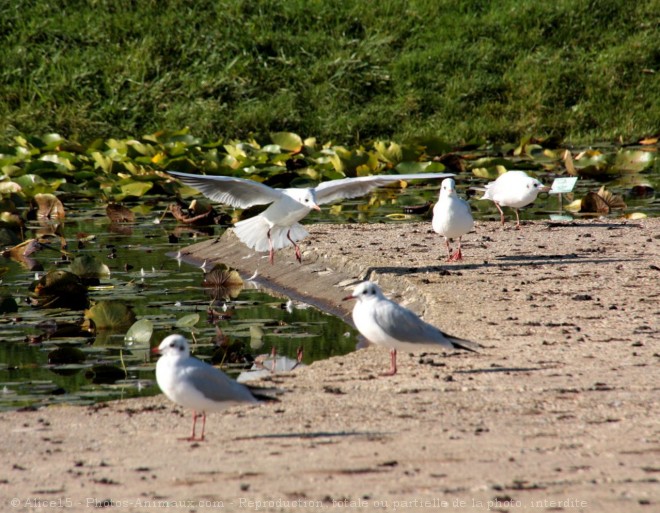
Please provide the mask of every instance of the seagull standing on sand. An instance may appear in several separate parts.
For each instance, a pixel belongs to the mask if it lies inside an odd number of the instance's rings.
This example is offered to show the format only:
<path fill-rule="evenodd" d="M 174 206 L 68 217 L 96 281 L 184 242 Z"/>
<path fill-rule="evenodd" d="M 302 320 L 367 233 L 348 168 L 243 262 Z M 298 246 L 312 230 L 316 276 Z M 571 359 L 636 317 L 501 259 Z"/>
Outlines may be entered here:
<path fill-rule="evenodd" d="M 469 204 L 457 195 L 455 187 L 454 179 L 448 178 L 443 180 L 439 195 L 439 199 L 433 209 L 433 213 L 432 226 L 435 232 L 443 236 L 447 247 L 448 256 L 447 261 L 457 261 L 462 259 L 461 244 L 461 237 L 471 231 L 474 227 L 474 223 Z M 452 254 L 449 240 L 458 238 L 458 249 Z"/>
<path fill-rule="evenodd" d="M 396 360 L 397 350 L 416 351 L 426 347 L 429 351 L 440 347 L 477 352 L 478 344 L 448 335 L 437 328 L 419 318 L 415 313 L 386 298 L 379 287 L 374 282 L 366 281 L 359 284 L 350 295 L 343 300 L 357 299 L 352 312 L 352 318 L 358 330 L 369 342 L 389 348 L 391 357 L 391 368 L 382 375 L 390 376 L 396 374 L 397 370 Z"/>
<path fill-rule="evenodd" d="M 206 412 L 220 411 L 237 403 L 256 403 L 260 401 L 249 388 L 233 380 L 220 370 L 190 355 L 188 342 L 182 335 L 168 335 L 161 343 L 157 349 L 161 356 L 157 362 L 156 369 L 156 377 L 158 385 L 165 395 L 172 401 L 183 407 L 193 409 L 193 424 L 191 436 L 185 439 L 191 441 L 204 440 L 206 416 Z M 196 424 L 198 416 L 202 416 L 202 430 L 200 438 L 196 438 L 195 433 Z"/>
<path fill-rule="evenodd" d="M 297 243 L 309 234 L 298 222 L 314 210 L 320 211 L 320 206 L 337 200 L 362 196 L 376 188 L 399 181 L 446 178 L 455 175 L 446 173 L 438 173 L 395 175 L 380 175 L 325 181 L 313 188 L 299 188 L 277 189 L 255 181 L 227 176 L 194 175 L 180 172 L 166 171 L 188 185 L 197 189 L 210 199 L 237 208 L 245 208 L 261 204 L 271 204 L 266 210 L 251 218 L 237 222 L 234 226 L 234 232 L 239 239 L 250 248 L 260 252 L 268 251 L 270 264 L 274 263 L 274 251 L 292 245 L 294 246 L 296 259 L 301 262 L 301 252 Z"/>
<path fill-rule="evenodd" d="M 493 182 L 486 185 L 485 193 L 481 200 L 488 199 L 494 202 L 501 215 L 501 224 L 504 225 L 504 215 L 501 206 L 514 208 L 517 221 L 515 227 L 517 229 L 521 229 L 519 214 L 519 209 L 534 202 L 540 192 L 547 192 L 550 188 L 545 186 L 538 180 L 528 176 L 524 171 L 508 171 L 501 175 Z"/>

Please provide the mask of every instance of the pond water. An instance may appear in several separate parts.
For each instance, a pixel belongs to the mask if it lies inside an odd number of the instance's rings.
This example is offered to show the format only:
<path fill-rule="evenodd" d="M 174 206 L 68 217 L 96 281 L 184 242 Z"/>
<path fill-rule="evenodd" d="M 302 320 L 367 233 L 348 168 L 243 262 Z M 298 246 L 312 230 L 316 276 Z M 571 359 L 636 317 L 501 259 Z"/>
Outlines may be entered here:
<path fill-rule="evenodd" d="M 276 350 L 277 354 L 295 358 L 300 347 L 304 363 L 354 351 L 358 334 L 342 320 L 303 304 L 293 304 L 286 298 L 276 297 L 250 282 L 245 282 L 238 296 L 216 300 L 203 283 L 202 269 L 179 262 L 169 255 L 200 240 L 205 234 L 180 226 L 169 214 L 157 223 L 168 205 L 164 198 L 142 198 L 135 223 L 113 226 L 106 215 L 104 206 L 84 203 L 66 206 L 67 216 L 61 231 L 73 256 L 92 255 L 110 267 L 111 275 L 89 290 L 92 302 L 111 300 L 129 304 L 138 319 L 149 319 L 154 325 L 150 343 L 130 343 L 125 340 L 126 329 L 100 332 L 95 336 L 81 331 L 83 311 L 60 308 L 35 308 L 29 305 L 30 287 L 38 274 L 67 266 L 60 255 L 59 242 L 32 255 L 44 271 L 28 270 L 26 266 L 7 258 L 1 265 L 7 269 L 2 277 L 1 294 L 13 296 L 18 305 L 18 312 L 0 314 L 0 410 L 37 407 L 57 403 L 80 404 L 159 393 L 154 377 L 155 357 L 149 350 L 168 334 L 178 332 L 195 339 L 194 355 L 217 364 L 234 376 L 250 365 L 255 356 Z M 421 215 L 407 213 L 406 206 L 419 206 L 436 199 L 438 184 L 426 184 L 408 188 L 403 193 L 397 189 L 381 189 L 367 197 L 344 202 L 308 216 L 305 222 L 406 222 L 430 219 Z M 560 211 L 559 198 L 546 195 L 520 214 L 522 219 L 547 219 Z M 660 215 L 660 204 L 654 194 L 638 196 L 624 196 L 629 212 L 644 212 L 651 216 Z M 498 220 L 499 215 L 491 202 L 471 200 L 475 218 Z M 581 179 L 575 191 L 576 198 L 600 187 L 599 183 Z M 198 313 L 198 322 L 177 328 L 177 320 Z M 460 181 L 458 190 L 463 196 L 476 181 Z M 62 347 L 75 349 L 73 354 L 60 359 Z M 658 176 L 646 177 L 653 188 L 658 191 Z M 224 227 L 212 227 L 208 234 L 220 235 Z M 44 227 L 33 225 L 26 239 Z M 545 177 L 544 183 L 551 183 L 551 177 Z M 608 185 L 616 190 L 616 182 Z"/>

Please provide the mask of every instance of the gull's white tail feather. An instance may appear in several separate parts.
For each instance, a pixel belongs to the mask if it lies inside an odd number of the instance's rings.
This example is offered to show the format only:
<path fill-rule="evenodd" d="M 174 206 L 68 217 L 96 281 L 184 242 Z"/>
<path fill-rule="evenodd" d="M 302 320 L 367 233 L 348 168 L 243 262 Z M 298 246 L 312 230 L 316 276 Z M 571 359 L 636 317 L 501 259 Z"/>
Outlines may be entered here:
<path fill-rule="evenodd" d="M 271 231 L 271 237 L 275 251 L 292 245 L 287 236 L 287 232 L 290 232 L 290 237 L 295 241 L 299 241 L 306 237 L 308 233 L 300 224 L 296 223 L 290 227 L 273 226 L 271 230 L 269 223 L 260 215 L 237 222 L 234 226 L 234 231 L 239 240 L 252 249 L 259 252 L 265 252 L 269 251 L 268 235 L 269 228 Z"/>
<path fill-rule="evenodd" d="M 267 234 L 270 227 L 267 221 L 260 215 L 237 222 L 234 226 L 234 231 L 239 240 L 250 248 L 260 252 L 269 251 L 268 240 Z"/>

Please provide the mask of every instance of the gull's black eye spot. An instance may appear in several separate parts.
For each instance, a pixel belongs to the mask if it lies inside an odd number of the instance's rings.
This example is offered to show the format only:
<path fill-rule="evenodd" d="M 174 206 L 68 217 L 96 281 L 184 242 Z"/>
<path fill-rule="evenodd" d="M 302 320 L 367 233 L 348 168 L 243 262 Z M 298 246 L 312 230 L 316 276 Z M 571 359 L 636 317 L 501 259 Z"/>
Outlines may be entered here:
<path fill-rule="evenodd" d="M 179 350 L 183 352 L 184 351 L 184 347 L 182 345 L 178 347 Z"/>
<path fill-rule="evenodd" d="M 175 347 L 175 343 L 173 342 L 172 341 L 169 345 L 169 347 Z"/>

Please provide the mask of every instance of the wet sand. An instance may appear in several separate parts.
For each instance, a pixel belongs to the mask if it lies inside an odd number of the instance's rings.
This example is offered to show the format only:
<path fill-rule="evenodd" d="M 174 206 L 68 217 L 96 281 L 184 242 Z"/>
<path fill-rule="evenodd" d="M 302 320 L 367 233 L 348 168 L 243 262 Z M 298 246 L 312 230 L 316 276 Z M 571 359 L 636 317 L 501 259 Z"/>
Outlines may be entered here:
<path fill-rule="evenodd" d="M 484 347 L 478 354 L 455 352 L 399 354 L 399 373 L 389 379 L 378 375 L 389 366 L 389 351 L 376 346 L 314 364 L 295 372 L 275 375 L 264 383 L 285 389 L 278 403 L 237 407 L 208 416 L 206 442 L 194 443 L 178 440 L 190 432 L 190 414 L 160 396 L 84 407 L 53 407 L 31 412 L 0 412 L 2 434 L 0 492 L 5 510 L 109 508 L 122 511 L 529 511 L 610 512 L 658 510 L 660 440 L 658 415 L 660 338 L 660 219 L 629 221 L 601 219 L 566 223 L 532 222 L 519 231 L 482 221 L 463 241 L 464 262 L 446 263 L 444 241 L 432 232 L 429 223 L 405 224 L 311 225 L 310 236 L 302 243 L 304 264 L 295 263 L 292 250 L 279 251 L 272 267 L 263 255 L 253 255 L 230 234 L 186 248 L 197 260 L 214 259 L 239 268 L 246 277 L 255 273 L 275 289 L 295 295 L 349 320 L 349 305 L 340 299 L 365 277 L 379 281 L 384 291 L 448 333 L 480 343 Z"/>

